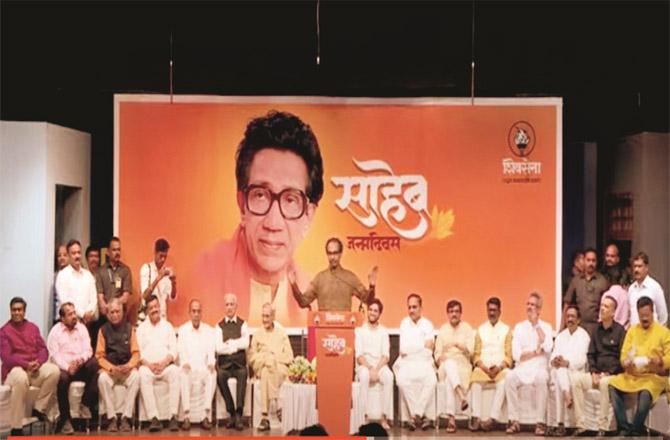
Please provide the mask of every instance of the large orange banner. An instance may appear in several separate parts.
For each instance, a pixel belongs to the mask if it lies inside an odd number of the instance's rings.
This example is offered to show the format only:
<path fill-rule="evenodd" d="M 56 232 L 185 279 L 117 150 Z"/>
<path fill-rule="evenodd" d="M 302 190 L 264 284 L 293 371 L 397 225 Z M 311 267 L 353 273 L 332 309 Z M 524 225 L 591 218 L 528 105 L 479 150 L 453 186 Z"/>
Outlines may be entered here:
<path fill-rule="evenodd" d="M 540 292 L 545 298 L 542 318 L 556 324 L 560 298 L 561 184 L 561 102 L 560 98 L 486 99 L 368 99 L 289 97 L 173 97 L 149 95 L 117 95 L 115 101 L 115 233 L 121 237 L 123 260 L 132 267 L 135 299 L 139 297 L 138 276 L 141 265 L 153 260 L 153 242 L 163 236 L 171 245 L 167 265 L 176 269 L 178 292 L 176 300 L 168 303 L 168 319 L 177 326 L 188 319 L 188 302 L 193 298 L 201 299 L 205 321 L 216 323 L 223 317 L 223 294 L 237 294 L 240 314 L 256 326 L 261 322 L 261 304 L 271 297 L 277 310 L 277 318 L 285 327 L 305 327 L 306 309 L 299 308 L 287 284 L 287 269 L 295 271 L 303 290 L 318 272 L 329 267 L 324 245 L 329 237 L 338 237 L 343 243 L 342 267 L 353 271 L 367 287 L 370 268 L 378 266 L 377 295 L 385 304 L 381 322 L 394 329 L 406 314 L 406 296 L 413 291 L 423 296 L 424 313 L 437 327 L 446 321 L 446 302 L 455 298 L 463 303 L 463 319 L 477 326 L 486 319 L 485 300 L 497 295 L 503 302 L 502 320 L 511 325 L 525 318 L 525 299 L 530 291 Z M 323 197 L 298 219 L 284 219 L 276 202 L 265 217 L 250 215 L 244 193 L 236 190 L 236 150 L 251 119 L 267 115 L 270 110 L 292 113 L 310 127 L 317 139 L 323 166 Z M 273 154 L 255 155 L 247 170 L 256 182 L 278 193 L 285 187 L 307 190 L 311 168 L 298 156 L 275 150 Z"/>

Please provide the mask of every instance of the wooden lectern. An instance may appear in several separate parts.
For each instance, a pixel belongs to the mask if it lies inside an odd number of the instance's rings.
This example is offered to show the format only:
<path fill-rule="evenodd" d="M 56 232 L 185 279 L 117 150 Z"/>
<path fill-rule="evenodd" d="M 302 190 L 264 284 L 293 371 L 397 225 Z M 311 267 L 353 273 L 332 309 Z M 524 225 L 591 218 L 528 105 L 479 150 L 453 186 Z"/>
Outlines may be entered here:
<path fill-rule="evenodd" d="M 317 379 L 316 392 L 319 423 L 323 425 L 330 435 L 345 436 L 349 434 L 350 418 L 350 413 L 352 406 L 352 398 L 351 394 L 353 375 L 354 347 L 355 340 L 354 329 L 362 323 L 362 314 L 358 312 L 336 311 L 318 311 L 309 313 L 307 326 L 315 326 L 317 368 Z"/>

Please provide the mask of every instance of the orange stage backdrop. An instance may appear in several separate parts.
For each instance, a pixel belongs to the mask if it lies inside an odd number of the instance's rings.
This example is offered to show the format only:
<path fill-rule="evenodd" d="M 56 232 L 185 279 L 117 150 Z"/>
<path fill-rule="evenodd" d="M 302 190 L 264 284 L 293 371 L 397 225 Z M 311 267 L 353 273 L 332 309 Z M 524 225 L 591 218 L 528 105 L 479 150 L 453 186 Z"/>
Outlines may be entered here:
<path fill-rule="evenodd" d="M 311 126 L 319 142 L 324 162 L 324 194 L 308 232 L 293 257 L 308 279 L 328 265 L 323 244 L 329 236 L 338 236 L 344 243 L 343 266 L 355 272 L 366 285 L 369 268 L 379 265 L 378 295 L 386 305 L 381 321 L 395 329 L 406 314 L 405 297 L 415 291 L 424 297 L 424 313 L 437 327 L 446 321 L 445 304 L 454 297 L 464 304 L 464 319 L 477 326 L 485 320 L 485 300 L 494 294 L 503 300 L 503 320 L 511 325 L 524 318 L 524 299 L 530 291 L 537 290 L 545 296 L 544 319 L 555 324 L 560 291 L 561 165 L 561 100 L 557 98 L 527 99 L 477 99 L 472 106 L 469 101 L 454 99 L 381 99 L 176 96 L 172 104 L 167 96 L 143 95 L 117 95 L 115 101 L 115 231 L 122 239 L 123 260 L 131 266 L 137 298 L 139 267 L 153 258 L 153 240 L 162 236 L 171 243 L 168 264 L 176 269 L 179 295 L 176 302 L 168 302 L 170 321 L 177 326 L 188 319 L 187 306 L 192 297 L 202 298 L 205 320 L 215 324 L 223 314 L 223 292 L 204 292 L 200 286 L 227 272 L 222 268 L 220 275 L 200 271 L 198 261 L 220 241 L 230 239 L 241 218 L 236 202 L 235 151 L 249 120 L 273 109 L 294 113 Z M 304 327 L 307 312 L 292 313 L 286 327 Z"/>

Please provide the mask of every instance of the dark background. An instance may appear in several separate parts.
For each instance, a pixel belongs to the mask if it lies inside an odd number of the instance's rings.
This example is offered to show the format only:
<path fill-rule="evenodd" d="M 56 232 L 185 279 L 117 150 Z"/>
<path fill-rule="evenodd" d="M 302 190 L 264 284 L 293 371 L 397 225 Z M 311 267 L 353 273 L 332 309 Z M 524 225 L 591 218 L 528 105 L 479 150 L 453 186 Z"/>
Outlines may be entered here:
<path fill-rule="evenodd" d="M 452 2 L 327 2 L 320 2 L 321 65 L 317 67 L 316 1 L 294 2 L 82 2 L 1 1 L 1 86 L 0 117 L 5 120 L 46 121 L 92 133 L 91 242 L 104 245 L 112 232 L 113 168 L 113 93 L 169 93 L 170 36 L 173 36 L 174 94 L 259 95 L 400 96 L 470 97 L 470 64 L 473 52 L 476 61 L 475 96 L 559 96 L 564 98 L 564 202 L 581 199 L 578 190 L 571 190 L 571 183 L 582 178 L 578 157 L 568 146 L 581 141 L 593 141 L 604 145 L 621 136 L 642 131 L 669 131 L 669 60 L 668 1 Z M 564 237 L 580 223 L 564 223 Z"/>

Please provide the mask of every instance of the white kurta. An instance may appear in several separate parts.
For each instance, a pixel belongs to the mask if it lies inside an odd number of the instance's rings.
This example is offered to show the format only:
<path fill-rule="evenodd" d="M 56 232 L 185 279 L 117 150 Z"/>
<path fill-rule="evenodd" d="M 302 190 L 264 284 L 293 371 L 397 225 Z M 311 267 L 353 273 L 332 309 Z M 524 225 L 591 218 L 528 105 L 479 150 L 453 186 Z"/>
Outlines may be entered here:
<path fill-rule="evenodd" d="M 149 319 L 147 319 L 138 327 L 137 336 L 141 360 L 152 363 L 164 360 L 168 354 L 177 360 L 177 346 L 176 335 L 170 323 L 162 319 L 154 326 Z M 139 370 L 141 395 L 147 411 L 147 416 L 151 419 L 158 416 L 154 386 L 155 380 L 165 380 L 169 386 L 169 404 L 171 416 L 176 416 L 178 410 L 180 391 L 180 385 L 178 367 L 173 363 L 165 368 L 161 374 L 155 374 L 145 365 L 140 366 Z"/>
<path fill-rule="evenodd" d="M 155 289 L 150 293 L 158 297 L 159 302 L 161 319 L 167 319 L 167 298 L 174 300 L 171 298 L 172 292 L 172 283 L 169 277 L 166 276 L 159 281 Z M 139 275 L 140 285 L 140 294 L 142 298 L 142 304 L 145 304 L 143 293 L 158 277 L 158 269 L 154 261 L 141 266 Z"/>
<path fill-rule="evenodd" d="M 75 270 L 72 265 L 68 265 L 59 272 L 56 279 L 55 287 L 58 298 L 61 305 L 67 302 L 73 303 L 77 316 L 81 319 L 86 313 L 91 312 L 97 320 L 97 294 L 94 276 L 86 269 L 82 267 L 79 271 Z"/>
<path fill-rule="evenodd" d="M 519 388 L 523 385 L 534 385 L 536 401 L 532 405 L 536 410 L 537 423 L 544 423 L 546 419 L 548 370 L 548 361 L 552 348 L 552 327 L 540 319 L 537 325 L 533 325 L 530 321 L 526 320 L 515 326 L 513 334 L 512 347 L 512 354 L 516 364 L 515 368 L 508 373 L 505 380 L 505 387 L 509 419 L 513 421 L 519 421 Z M 542 329 L 545 337 L 540 347 L 543 353 L 521 362 L 522 353 L 535 351 L 538 347 L 539 337 L 537 333 L 537 328 Z"/>
<path fill-rule="evenodd" d="M 628 293 L 630 310 L 630 323 L 631 327 L 639 323 L 639 319 L 637 309 L 637 301 L 644 296 L 649 297 L 654 303 L 654 320 L 664 325 L 668 322 L 668 310 L 663 290 L 660 284 L 649 275 L 640 283 L 636 281 L 631 284 L 628 289 Z"/>
<path fill-rule="evenodd" d="M 435 399 L 435 387 L 437 380 L 431 350 L 425 347 L 425 341 L 434 341 L 434 325 L 428 320 L 422 317 L 415 323 L 411 318 L 407 317 L 402 320 L 400 327 L 400 355 L 394 366 L 398 386 L 402 391 L 405 401 L 412 416 L 421 416 L 425 415 L 428 404 Z"/>
<path fill-rule="evenodd" d="M 185 413 L 190 412 L 191 387 L 196 383 L 202 383 L 204 387 L 205 412 L 208 417 L 216 386 L 216 372 L 208 370 L 209 366 L 215 367 L 215 333 L 213 328 L 207 324 L 201 322 L 198 328 L 194 328 L 192 322 L 188 321 L 179 328 L 177 342 L 179 357 L 179 363 L 182 367 L 187 363 L 190 367 L 190 372 L 180 367 L 181 402 Z"/>
<path fill-rule="evenodd" d="M 367 323 L 362 326 L 355 329 L 355 356 L 357 360 L 362 355 L 371 366 L 376 367 L 383 356 L 390 360 L 390 341 L 388 330 L 380 324 L 373 327 Z M 381 399 L 382 399 L 381 406 L 383 415 L 389 419 L 393 419 L 393 374 L 387 364 L 379 370 L 379 382 L 382 388 Z M 356 362 L 356 377 L 360 384 L 359 399 L 367 409 L 370 376 L 370 372 L 368 368 Z"/>

